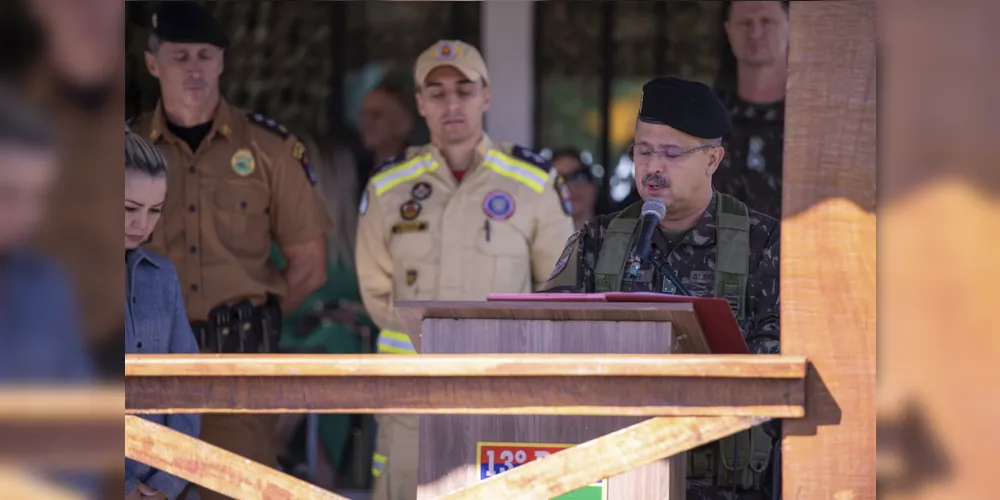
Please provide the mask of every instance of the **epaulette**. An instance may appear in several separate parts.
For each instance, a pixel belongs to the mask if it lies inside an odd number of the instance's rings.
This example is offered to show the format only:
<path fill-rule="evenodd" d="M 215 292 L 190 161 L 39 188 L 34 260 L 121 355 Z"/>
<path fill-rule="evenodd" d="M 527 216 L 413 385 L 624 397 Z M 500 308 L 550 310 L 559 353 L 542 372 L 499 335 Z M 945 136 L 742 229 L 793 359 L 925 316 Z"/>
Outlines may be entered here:
<path fill-rule="evenodd" d="M 372 176 L 378 175 L 388 169 L 397 164 L 405 158 L 405 154 L 400 154 L 393 156 L 376 167 L 373 171 Z"/>
<path fill-rule="evenodd" d="M 551 162 L 544 157 L 527 148 L 517 145 L 512 146 L 511 156 L 527 162 L 547 172 L 551 169 Z"/>
<path fill-rule="evenodd" d="M 249 122 L 256 124 L 277 135 L 286 140 L 291 134 L 289 130 L 283 125 L 274 120 L 256 112 L 248 112 L 246 116 Z"/>

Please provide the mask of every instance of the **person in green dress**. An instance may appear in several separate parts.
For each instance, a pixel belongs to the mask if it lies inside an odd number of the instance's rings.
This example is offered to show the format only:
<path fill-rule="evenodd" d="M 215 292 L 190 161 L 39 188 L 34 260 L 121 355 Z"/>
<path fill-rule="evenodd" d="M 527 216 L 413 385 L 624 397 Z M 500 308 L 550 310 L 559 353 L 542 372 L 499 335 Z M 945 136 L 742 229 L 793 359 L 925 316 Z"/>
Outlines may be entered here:
<path fill-rule="evenodd" d="M 354 254 L 360 187 L 356 160 L 350 149 L 341 141 L 330 136 L 306 141 L 307 149 L 318 178 L 316 187 L 324 201 L 334 227 L 328 234 L 327 283 L 317 290 L 293 313 L 284 318 L 280 344 L 281 353 L 357 354 L 371 352 L 377 328 L 367 315 L 361 302 L 355 268 Z M 319 486 L 330 487 L 366 487 L 336 479 L 336 474 L 348 472 L 350 466 L 362 469 L 367 480 L 370 464 L 351 464 L 348 456 L 355 423 L 360 421 L 362 430 L 370 428 L 370 415 L 320 414 L 319 419 L 319 464 L 315 481 Z M 289 415 L 280 425 L 279 438 L 288 443 L 303 420 L 305 415 Z M 301 440 L 293 440 L 288 446 L 289 456 L 304 456 Z M 285 265 L 284 258 L 275 246 L 271 256 L 279 269 Z M 351 450 L 355 456 L 371 457 L 371 450 Z"/>

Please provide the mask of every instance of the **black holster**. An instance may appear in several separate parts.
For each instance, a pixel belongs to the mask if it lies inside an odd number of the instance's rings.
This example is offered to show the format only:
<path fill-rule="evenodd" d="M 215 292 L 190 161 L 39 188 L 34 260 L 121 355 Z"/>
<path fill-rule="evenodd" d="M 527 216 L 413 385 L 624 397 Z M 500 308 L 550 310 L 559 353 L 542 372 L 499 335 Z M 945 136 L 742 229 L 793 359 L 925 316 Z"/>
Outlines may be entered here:
<path fill-rule="evenodd" d="M 221 306 L 214 309 L 209 313 L 208 321 L 193 323 L 192 328 L 202 350 L 218 353 L 278 353 L 278 343 L 282 319 L 281 312 L 275 297 L 269 296 L 267 303 L 262 306 L 254 306 L 250 301 L 243 301 L 231 306 Z"/>

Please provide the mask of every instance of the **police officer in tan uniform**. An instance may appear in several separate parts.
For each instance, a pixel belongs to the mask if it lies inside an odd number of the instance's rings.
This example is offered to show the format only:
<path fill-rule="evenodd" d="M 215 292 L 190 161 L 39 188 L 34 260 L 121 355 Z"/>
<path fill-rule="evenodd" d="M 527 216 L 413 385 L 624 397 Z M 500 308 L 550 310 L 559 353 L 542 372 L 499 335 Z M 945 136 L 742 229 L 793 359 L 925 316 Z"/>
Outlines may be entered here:
<path fill-rule="evenodd" d="M 304 147 L 286 128 L 260 115 L 232 107 L 220 97 L 218 82 L 223 66 L 223 52 L 229 42 L 217 21 L 195 2 L 164 2 L 152 21 L 152 32 L 146 60 L 150 73 L 160 81 L 162 99 L 152 113 L 142 116 L 132 128 L 161 148 L 169 167 L 168 193 L 160 227 L 153 234 L 148 247 L 169 258 L 176 266 L 192 326 L 203 352 L 242 353 L 275 353 L 282 312 L 289 313 L 326 280 L 326 252 L 324 235 L 331 225 L 324 207 L 313 187 L 314 179 Z M 277 451 L 273 445 L 276 417 L 256 415 L 204 415 L 201 439 L 271 467 L 277 467 Z M 288 261 L 287 271 L 280 274 L 268 259 L 275 240 Z M 225 498 L 199 487 L 202 500 Z"/>
<path fill-rule="evenodd" d="M 380 329 L 379 353 L 416 354 L 416 349 L 402 330 L 392 307 L 395 300 L 485 300 L 489 293 L 529 293 L 546 281 L 573 229 L 567 188 L 545 159 L 520 146 L 495 142 L 483 133 L 483 114 L 490 105 L 489 77 L 479 50 L 461 41 L 440 41 L 419 55 L 415 69 L 418 108 L 430 130 L 431 144 L 408 149 L 403 156 L 389 161 L 373 175 L 361 200 L 357 245 L 357 267 L 363 302 Z M 417 416 L 385 416 L 379 420 L 379 435 L 373 463 L 374 500 L 413 500 L 417 494 Z"/>

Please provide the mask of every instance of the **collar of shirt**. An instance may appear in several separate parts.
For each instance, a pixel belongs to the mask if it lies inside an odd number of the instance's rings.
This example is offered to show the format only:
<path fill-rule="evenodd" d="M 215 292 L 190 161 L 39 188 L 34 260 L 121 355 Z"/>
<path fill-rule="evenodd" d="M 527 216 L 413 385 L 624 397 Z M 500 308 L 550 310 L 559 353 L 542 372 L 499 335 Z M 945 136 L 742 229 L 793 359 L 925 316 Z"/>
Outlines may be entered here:
<path fill-rule="evenodd" d="M 439 172 L 442 179 L 447 179 L 457 183 L 471 176 L 483 162 L 489 150 L 495 148 L 494 142 L 484 133 L 482 137 L 475 147 L 473 160 L 468 170 L 464 171 L 457 175 L 448 164 L 440 149 L 434 145 L 430 145 L 430 151 L 439 165 Z"/>
<path fill-rule="evenodd" d="M 225 99 L 220 99 L 220 101 L 213 118 L 213 124 L 211 129 L 201 144 L 208 143 L 218 137 L 228 141 L 232 135 L 233 125 L 233 109 Z M 161 138 L 170 142 L 183 143 L 183 141 L 170 132 L 167 126 L 166 114 L 164 109 L 162 100 L 160 100 L 155 108 L 152 120 L 152 127 L 148 140 L 155 142 Z"/>
<path fill-rule="evenodd" d="M 677 243 L 677 246 L 694 246 L 698 247 L 714 245 L 716 238 L 717 226 L 716 215 L 717 199 L 718 197 L 717 192 L 713 190 L 713 194 L 710 202 L 696 224 L 689 230 L 684 235 Z"/>
<path fill-rule="evenodd" d="M 148 251 L 142 248 L 137 248 L 126 252 L 126 277 L 130 290 L 133 279 L 133 275 L 138 266 L 143 265 L 147 265 L 159 269 L 160 265 L 156 261 L 148 252 Z"/>

